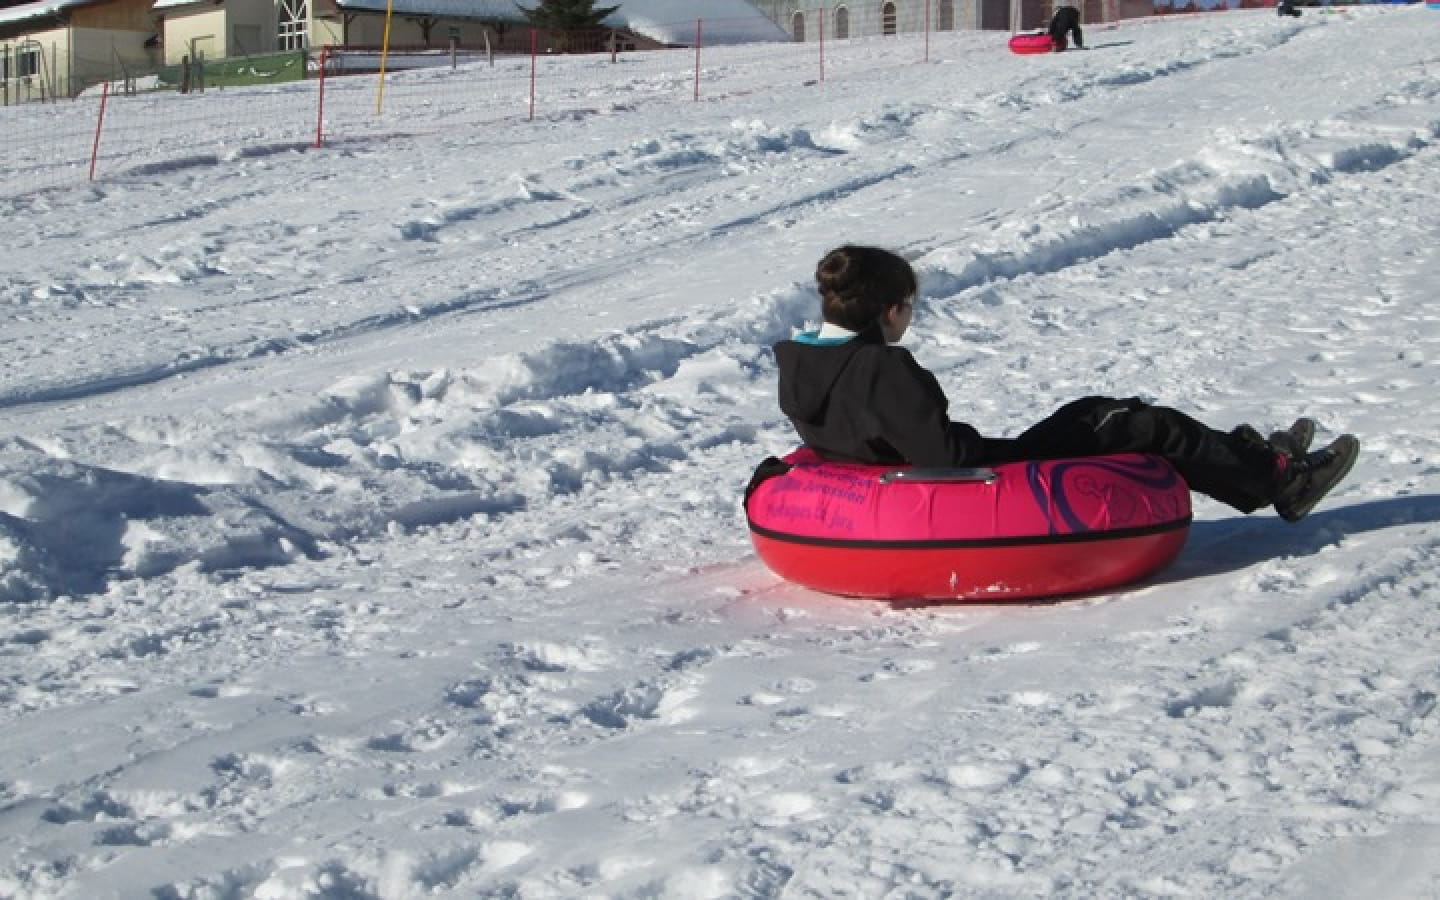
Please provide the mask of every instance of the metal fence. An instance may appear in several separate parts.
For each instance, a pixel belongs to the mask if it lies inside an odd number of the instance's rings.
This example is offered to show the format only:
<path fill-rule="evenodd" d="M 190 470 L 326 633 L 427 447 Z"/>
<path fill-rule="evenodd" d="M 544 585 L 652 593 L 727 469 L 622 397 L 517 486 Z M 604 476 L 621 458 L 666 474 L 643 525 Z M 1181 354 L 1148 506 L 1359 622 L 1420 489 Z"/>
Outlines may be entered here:
<path fill-rule="evenodd" d="M 892 33 L 884 16 L 850 21 L 849 37 L 833 29 L 837 5 L 796 10 L 807 18 L 804 33 L 787 34 L 777 43 L 725 46 L 723 63 L 711 64 L 706 21 L 671 23 L 663 29 L 669 40 L 646 36 L 647 50 L 623 31 L 604 29 L 560 35 L 514 28 L 508 40 L 483 47 L 417 48 L 329 48 L 265 70 L 254 62 L 207 64 L 190 93 L 179 92 L 175 75 L 128 76 L 88 89 L 72 100 L 0 107 L 0 136 L 6 151 L 0 170 L 0 197 L 16 197 L 47 188 L 136 175 L 151 177 L 167 170 L 324 146 L 425 134 L 513 128 L 540 117 L 575 121 L 594 114 L 620 114 L 643 105 L 726 101 L 730 91 L 749 93 L 755 83 L 811 85 L 869 69 L 917 64 L 977 34 L 943 18 L 897 19 Z M 718 24 L 735 34 L 737 22 Z M 1098 5 L 1118 0 L 1083 0 Z M 1046 4 L 1036 16 L 1049 16 Z"/>

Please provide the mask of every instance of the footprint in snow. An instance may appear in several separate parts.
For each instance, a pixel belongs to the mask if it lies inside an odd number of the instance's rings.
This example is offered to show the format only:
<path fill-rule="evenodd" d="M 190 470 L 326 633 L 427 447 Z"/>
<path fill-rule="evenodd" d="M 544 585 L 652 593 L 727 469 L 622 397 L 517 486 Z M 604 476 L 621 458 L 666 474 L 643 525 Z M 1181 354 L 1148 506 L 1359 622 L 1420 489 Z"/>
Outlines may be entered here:
<path fill-rule="evenodd" d="M 254 692 L 250 688 L 236 684 L 221 683 L 217 682 L 200 686 L 191 690 L 189 695 L 203 699 L 221 699 L 246 696 Z"/>
<path fill-rule="evenodd" d="M 1000 705 L 1033 708 L 1049 706 L 1054 702 L 1054 697 L 1045 691 L 1017 691 L 996 700 Z"/>
<path fill-rule="evenodd" d="M 509 653 L 527 669 L 543 672 L 562 672 L 566 671 L 589 672 L 600 671 L 612 662 L 611 654 L 604 648 L 599 646 L 577 646 L 551 642 L 528 642 L 509 647 Z"/>
<path fill-rule="evenodd" d="M 777 827 L 808 820 L 818 817 L 817 803 L 814 798 L 807 794 L 796 792 L 780 792 L 767 795 L 756 800 L 753 821 L 762 827 Z"/>
<path fill-rule="evenodd" d="M 757 777 L 768 774 L 782 768 L 785 764 L 783 760 L 773 758 L 749 756 L 741 756 L 719 763 L 722 769 L 734 775 L 745 778 Z"/>
<path fill-rule="evenodd" d="M 1043 645 L 1038 642 L 1018 642 L 1006 646 L 988 648 L 982 652 L 982 659 L 992 661 L 1035 652 L 1039 650 Z"/>
<path fill-rule="evenodd" d="M 997 790 L 1014 783 L 1022 777 L 1023 771 L 1021 767 L 1015 764 L 989 763 L 971 763 L 950 766 L 945 771 L 943 777 L 944 782 L 953 788 L 968 791 L 988 792 Z"/>
<path fill-rule="evenodd" d="M 649 720 L 667 724 L 675 724 L 692 718 L 697 712 L 684 704 L 699 694 L 693 688 L 680 688 L 651 683 L 637 685 L 594 700 L 582 708 L 581 714 L 592 723 L 606 728 L 623 729 L 640 722 Z"/>
<path fill-rule="evenodd" d="M 590 795 L 579 791 L 563 790 L 561 791 L 514 795 L 498 799 L 499 812 L 506 818 L 525 815 L 545 815 L 583 808 L 590 803 Z"/>
<path fill-rule="evenodd" d="M 860 676 L 859 680 L 866 683 L 887 680 L 931 671 L 936 668 L 936 664 L 933 660 L 923 659 L 891 659 L 884 662 L 877 671 Z"/>
<path fill-rule="evenodd" d="M 449 729 L 443 724 L 435 722 L 420 724 L 395 732 L 370 738 L 366 745 L 371 750 L 396 753 L 419 753 L 436 749 L 448 741 L 450 737 Z"/>

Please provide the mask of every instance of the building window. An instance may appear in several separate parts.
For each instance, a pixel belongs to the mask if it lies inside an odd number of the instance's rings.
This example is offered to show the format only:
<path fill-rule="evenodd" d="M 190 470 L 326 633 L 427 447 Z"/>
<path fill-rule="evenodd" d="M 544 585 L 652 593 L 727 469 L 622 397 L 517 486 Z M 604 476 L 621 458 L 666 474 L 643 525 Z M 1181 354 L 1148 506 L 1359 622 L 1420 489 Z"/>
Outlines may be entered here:
<path fill-rule="evenodd" d="M 848 39 L 850 36 L 850 17 L 848 7 L 840 6 L 835 11 L 835 35 L 836 39 Z"/>
<path fill-rule="evenodd" d="M 309 0 L 280 0 L 279 12 L 278 44 L 281 51 L 305 50 L 308 45 Z"/>
<path fill-rule="evenodd" d="M 15 55 L 16 77 L 22 78 L 40 75 L 42 61 L 40 47 L 32 45 L 16 48 Z"/>
<path fill-rule="evenodd" d="M 948 31 L 955 30 L 955 11 L 954 0 L 939 0 L 938 7 L 938 15 L 937 30 L 944 31 Z"/>
<path fill-rule="evenodd" d="M 895 2 L 885 2 L 882 7 L 881 19 L 882 29 L 882 34 L 887 35 L 895 35 L 897 32 L 897 8 Z"/>
<path fill-rule="evenodd" d="M 795 42 L 804 42 L 806 38 L 805 31 L 805 20 L 803 12 L 795 12 L 792 18 L 792 31 Z"/>

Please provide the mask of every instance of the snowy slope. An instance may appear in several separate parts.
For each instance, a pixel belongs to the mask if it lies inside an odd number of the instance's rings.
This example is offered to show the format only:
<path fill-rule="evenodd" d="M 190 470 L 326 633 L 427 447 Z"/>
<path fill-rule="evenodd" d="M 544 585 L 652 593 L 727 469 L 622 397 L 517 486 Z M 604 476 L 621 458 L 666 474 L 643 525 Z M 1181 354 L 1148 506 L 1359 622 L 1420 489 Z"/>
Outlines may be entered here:
<path fill-rule="evenodd" d="M 1095 30 L 1090 52 L 1011 57 L 1000 34 L 932 35 L 928 63 L 910 38 L 836 45 L 822 82 L 782 44 L 715 50 L 703 99 L 632 101 L 666 80 L 645 63 L 585 68 L 586 106 L 494 128 L 437 127 L 306 151 L 245 116 L 247 91 L 213 94 L 238 116 L 203 136 L 228 151 L 184 149 L 85 186 L 0 194 L 9 243 L 0 261 L 0 699 L 0 896 L 23 898 L 1440 896 L 1440 728 L 1436 721 L 1440 533 L 1436 199 L 1440 191 L 1440 53 L 1417 37 L 1436 13 L 1404 6 L 1301 16 L 1234 12 Z M 882 242 L 914 257 L 924 288 L 909 345 L 950 390 L 956 415 L 1005 435 L 1082 392 L 1147 395 L 1219 424 L 1283 425 L 1300 412 L 1363 438 L 1366 456 L 1328 502 L 1298 526 L 1200 501 L 1187 550 L 1150 584 L 1052 604 L 912 608 L 822 596 L 778 582 L 751 555 L 737 498 L 753 464 L 795 441 L 775 407 L 769 343 L 814 320 L 813 262 L 839 241 Z M 492 75 L 464 70 L 396 76 L 396 89 Z M 46 107 L 47 121 L 93 122 L 91 106 Z"/>

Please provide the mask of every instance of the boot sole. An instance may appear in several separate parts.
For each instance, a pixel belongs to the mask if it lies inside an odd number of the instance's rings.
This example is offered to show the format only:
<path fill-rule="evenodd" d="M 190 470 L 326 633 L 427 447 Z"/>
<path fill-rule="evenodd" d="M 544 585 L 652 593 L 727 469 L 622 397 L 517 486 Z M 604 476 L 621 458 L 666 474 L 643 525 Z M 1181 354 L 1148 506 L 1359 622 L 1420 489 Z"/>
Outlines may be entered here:
<path fill-rule="evenodd" d="M 1347 476 L 1358 458 L 1360 446 L 1358 439 L 1351 435 L 1342 435 L 1329 445 L 1325 450 L 1336 452 L 1340 462 L 1320 479 L 1312 482 L 1303 498 L 1296 504 L 1283 510 L 1277 509 L 1282 518 L 1289 522 L 1296 522 L 1302 519 L 1337 485 Z"/>

